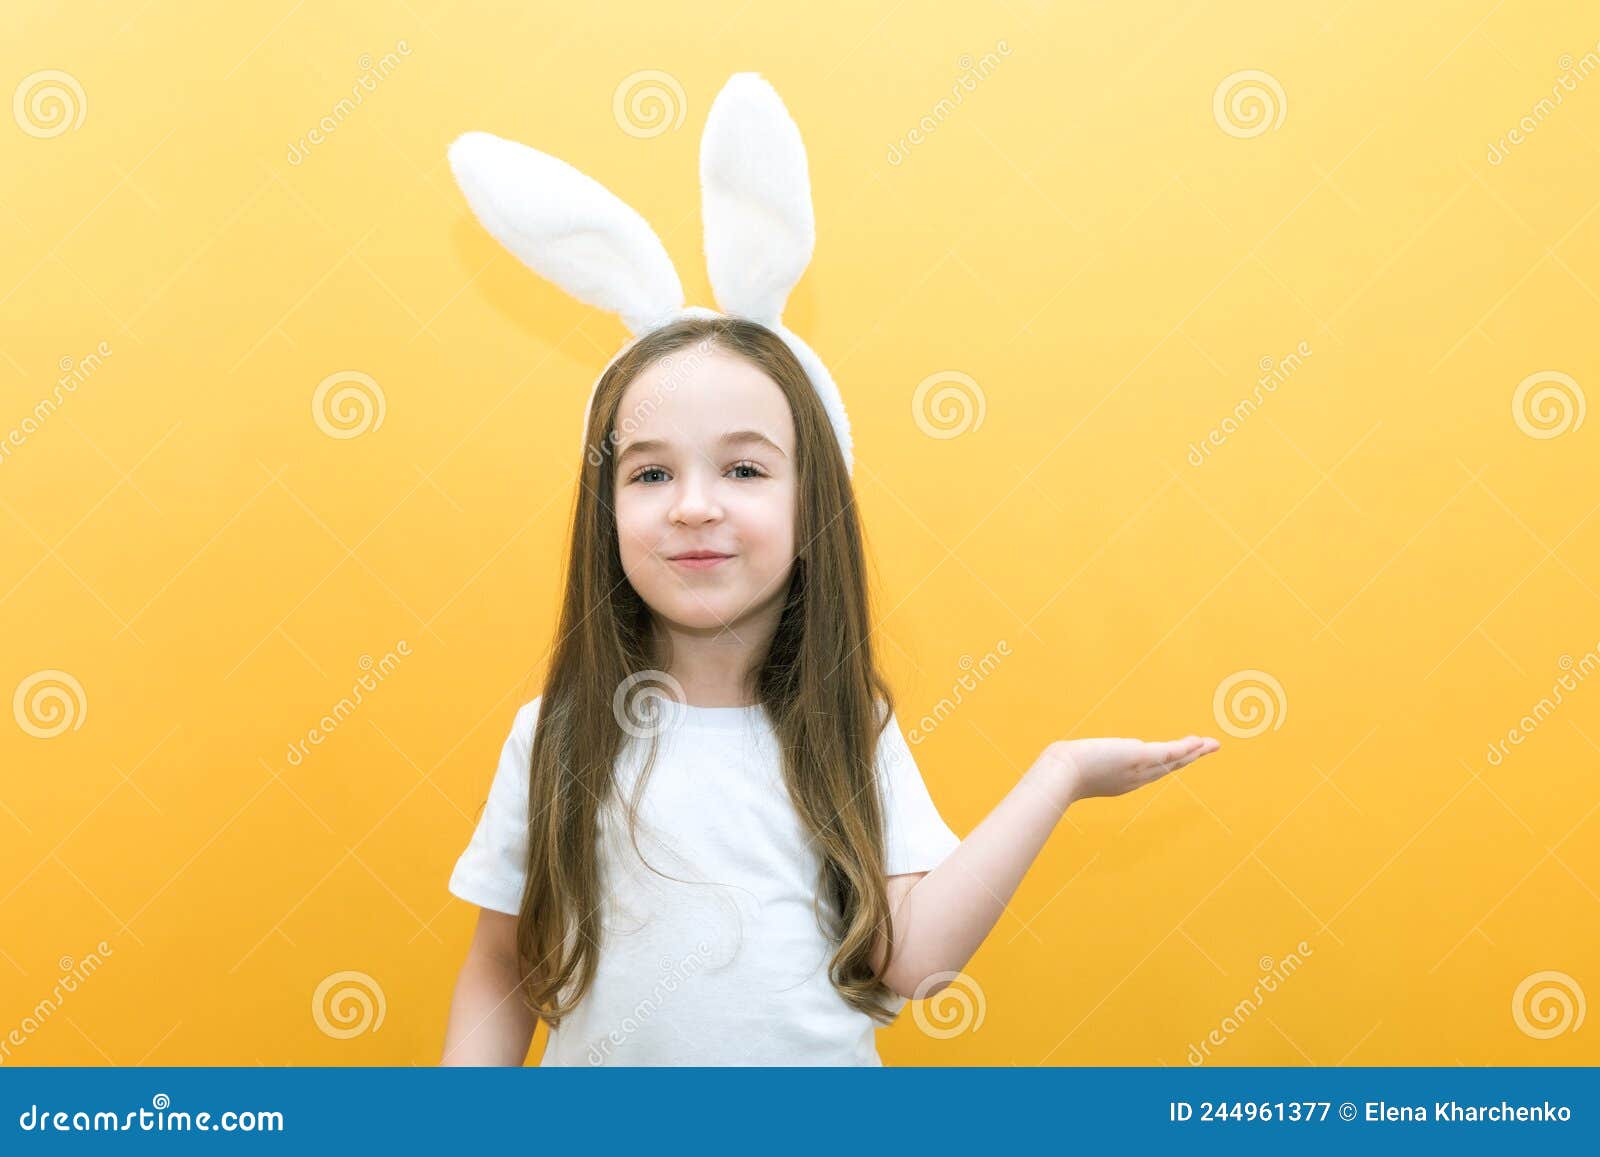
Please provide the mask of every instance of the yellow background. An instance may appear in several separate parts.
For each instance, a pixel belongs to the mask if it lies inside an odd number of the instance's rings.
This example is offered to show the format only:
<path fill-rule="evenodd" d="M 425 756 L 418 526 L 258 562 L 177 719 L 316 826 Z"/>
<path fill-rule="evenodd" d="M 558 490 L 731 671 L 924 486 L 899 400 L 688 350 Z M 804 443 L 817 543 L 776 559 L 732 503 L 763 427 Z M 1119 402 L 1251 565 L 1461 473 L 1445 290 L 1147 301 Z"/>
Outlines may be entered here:
<path fill-rule="evenodd" d="M 60 974 L 105 939 L 113 953 L 9 1058 L 15 1064 L 434 1064 L 475 910 L 446 893 L 516 707 L 534 695 L 552 636 L 584 397 L 625 331 L 519 266 L 471 217 L 444 160 L 454 135 L 483 128 L 570 159 L 639 210 L 664 238 L 693 304 L 711 304 L 700 248 L 698 145 L 708 103 L 732 71 L 760 70 L 798 119 L 808 149 L 820 241 L 785 318 L 833 368 L 853 419 L 883 646 L 908 730 L 1003 638 L 1012 652 L 915 751 L 951 826 L 970 832 L 1050 740 L 1083 735 L 1218 735 L 1222 752 L 1141 792 L 1072 808 L 967 971 L 984 1020 L 944 1040 L 905 1015 L 879 1038 L 886 1064 L 1183 1064 L 1274 964 L 1306 942 L 1302 967 L 1211 1053 L 1222 1064 L 1600 1063 L 1600 1016 L 1543 1040 L 1519 1028 L 1512 995 L 1535 972 L 1564 973 L 1569 997 L 1600 995 L 1600 687 L 1585 684 L 1498 767 L 1485 754 L 1600 637 L 1599 416 L 1549 439 L 1524 432 L 1510 404 L 1525 377 L 1558 370 L 1595 396 L 1600 269 L 1600 76 L 1589 75 L 1496 166 L 1486 154 L 1600 37 L 1581 4 L 1063 4 L 574 6 L 439 3 L 5 6 L 0 54 L 5 93 L 42 69 L 68 72 L 83 90 L 82 124 L 46 137 L 0 121 L 0 438 L 103 340 L 113 354 L 0 464 L 0 691 L 57 668 L 81 684 L 80 726 L 48 739 L 0 727 L 0 1036 L 19 1027 Z M 355 438 L 328 437 L 311 414 L 317 383 L 347 369 L 371 375 L 385 396 L 383 424 Z M 385 998 L 382 1025 L 343 1040 L 317 1027 L 316 986 L 345 969 L 367 974 Z M 984 419 L 956 437 L 929 437 L 910 409 L 917 383 L 956 371 L 977 383 Z M 612 104 L 619 85 L 645 69 L 667 72 L 682 89 L 682 123 L 655 134 L 624 131 Z M 1279 681 L 1278 727 L 1244 740 L 1220 730 L 1212 695 L 1245 669 Z M 1224 77 L 1255 68 L 1282 87 L 1281 124 L 1247 136 L 1226 131 L 1213 100 Z M 297 767 L 285 752 L 355 684 L 358 662 L 412 648 L 359 712 Z M 1197 468 L 1186 455 L 1300 341 L 1314 353 Z M 400 40 L 410 53 L 299 165 L 287 153 Z M 946 116 L 935 112 L 964 69 L 1004 40 L 1008 54 Z M 889 150 L 926 116 L 935 126 L 894 165 Z"/>

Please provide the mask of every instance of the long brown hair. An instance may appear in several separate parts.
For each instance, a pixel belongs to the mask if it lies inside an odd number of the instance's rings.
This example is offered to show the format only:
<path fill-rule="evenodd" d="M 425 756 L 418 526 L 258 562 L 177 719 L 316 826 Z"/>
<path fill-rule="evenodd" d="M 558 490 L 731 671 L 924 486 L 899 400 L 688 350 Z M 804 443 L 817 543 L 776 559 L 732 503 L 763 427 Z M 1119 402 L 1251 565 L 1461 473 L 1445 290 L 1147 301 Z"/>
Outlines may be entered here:
<path fill-rule="evenodd" d="M 614 509 L 613 448 L 621 438 L 618 413 L 625 389 L 644 369 L 671 355 L 673 372 L 697 351 L 721 350 L 748 359 L 783 389 L 794 418 L 797 469 L 796 558 L 776 633 L 750 688 L 776 734 L 787 790 L 821 863 L 816 896 L 832 910 L 818 922 L 837 946 L 829 962 L 829 979 L 848 1003 L 883 1024 L 895 1017 L 881 1002 L 892 995 L 871 959 L 878 934 L 890 926 L 885 883 L 885 803 L 874 766 L 878 737 L 893 712 L 893 699 L 873 660 L 862 535 L 849 476 L 827 415 L 798 360 L 776 333 L 751 320 L 719 317 L 684 319 L 650 333 L 629 347 L 603 374 L 593 397 L 573 519 L 562 614 L 541 701 L 529 772 L 529 850 L 518 928 L 525 1002 L 555 1027 L 592 986 L 602 945 L 599 809 L 618 791 L 613 769 L 626 738 L 612 704 L 622 682 L 656 666 L 650 611 L 623 574 Z M 653 735 L 645 776 L 657 750 Z"/>

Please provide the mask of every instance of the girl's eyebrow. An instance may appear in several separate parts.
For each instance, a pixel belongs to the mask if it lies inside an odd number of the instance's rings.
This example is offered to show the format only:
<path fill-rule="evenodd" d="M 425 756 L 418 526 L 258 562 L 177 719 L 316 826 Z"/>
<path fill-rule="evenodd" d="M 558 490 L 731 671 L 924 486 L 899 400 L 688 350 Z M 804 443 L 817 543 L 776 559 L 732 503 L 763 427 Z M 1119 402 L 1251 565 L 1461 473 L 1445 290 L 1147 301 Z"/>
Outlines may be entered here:
<path fill-rule="evenodd" d="M 764 444 L 783 457 L 788 457 L 774 440 L 759 431 L 747 429 L 726 432 L 717 439 L 717 445 L 748 444 Z M 660 439 L 643 439 L 630 442 L 620 452 L 617 459 L 619 464 L 632 455 L 639 453 L 663 451 L 669 448 L 669 443 Z"/>

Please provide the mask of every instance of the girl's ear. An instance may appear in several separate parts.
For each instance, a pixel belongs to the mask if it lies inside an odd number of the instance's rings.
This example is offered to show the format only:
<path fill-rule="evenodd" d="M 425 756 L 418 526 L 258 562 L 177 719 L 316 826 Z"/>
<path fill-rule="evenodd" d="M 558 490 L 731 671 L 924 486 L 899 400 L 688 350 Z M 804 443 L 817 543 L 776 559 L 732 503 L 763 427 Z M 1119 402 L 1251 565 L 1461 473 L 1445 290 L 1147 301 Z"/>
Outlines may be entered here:
<path fill-rule="evenodd" d="M 755 72 L 732 75 L 711 105 L 703 134 L 700 159 L 705 245 L 709 279 L 721 310 L 770 325 L 778 322 L 789 294 L 809 264 L 815 245 L 815 226 L 806 154 L 798 128 L 772 86 Z"/>
<path fill-rule="evenodd" d="M 599 183 L 555 157 L 485 132 L 468 132 L 455 140 L 447 152 L 452 171 L 473 211 L 490 234 L 530 268 L 585 303 L 619 314 L 630 331 L 639 336 L 683 308 L 684 295 L 680 280 L 660 240 L 641 216 Z"/>

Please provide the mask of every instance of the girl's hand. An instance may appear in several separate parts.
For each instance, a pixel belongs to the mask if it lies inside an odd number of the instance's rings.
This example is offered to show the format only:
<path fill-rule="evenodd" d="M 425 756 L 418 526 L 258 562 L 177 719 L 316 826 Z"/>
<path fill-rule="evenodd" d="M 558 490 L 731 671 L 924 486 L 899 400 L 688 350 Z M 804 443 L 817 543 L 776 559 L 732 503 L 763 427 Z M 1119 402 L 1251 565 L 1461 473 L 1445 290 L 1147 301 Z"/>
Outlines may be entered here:
<path fill-rule="evenodd" d="M 1041 755 L 1038 764 L 1060 783 L 1069 801 L 1093 797 L 1117 796 L 1138 788 L 1219 749 L 1221 744 L 1215 738 L 1190 736 L 1182 740 L 1149 742 L 1130 738 L 1092 738 L 1051 743 Z"/>

